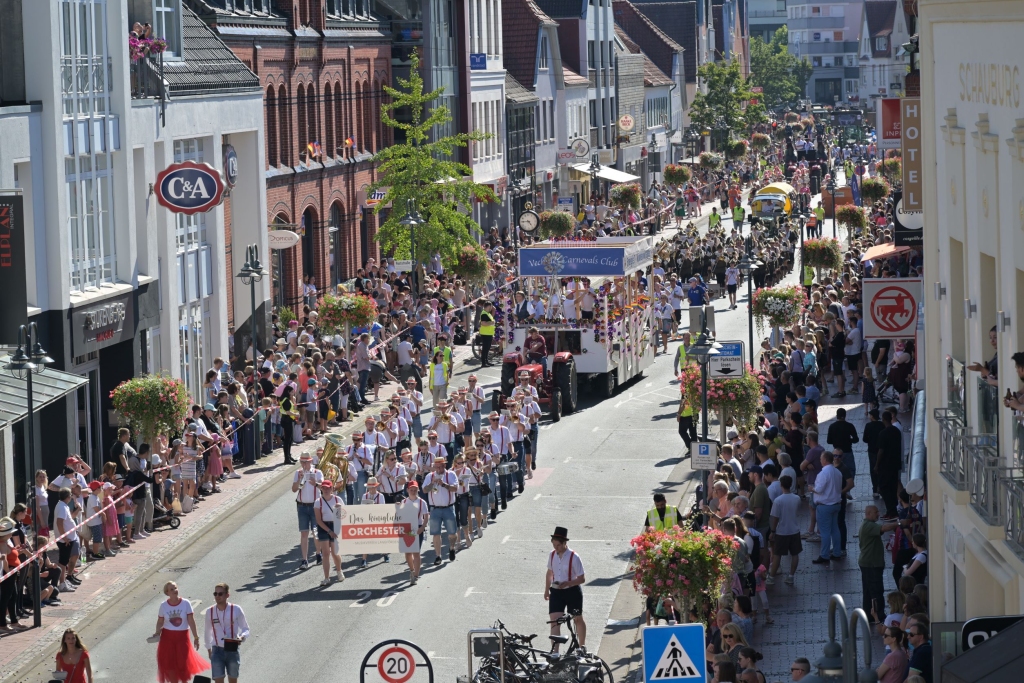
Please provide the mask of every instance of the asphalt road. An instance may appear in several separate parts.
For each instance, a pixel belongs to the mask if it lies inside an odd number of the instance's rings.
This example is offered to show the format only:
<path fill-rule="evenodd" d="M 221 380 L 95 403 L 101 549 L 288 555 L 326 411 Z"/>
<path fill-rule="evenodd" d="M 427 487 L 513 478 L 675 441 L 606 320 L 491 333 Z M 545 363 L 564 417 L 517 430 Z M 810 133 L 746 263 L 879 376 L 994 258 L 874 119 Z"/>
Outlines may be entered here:
<path fill-rule="evenodd" d="M 558 525 L 569 528 L 570 546 L 581 556 L 586 570 L 585 613 L 589 626 L 588 648 L 595 651 L 627 567 L 630 540 L 640 529 L 654 490 L 679 491 L 683 484 L 668 479 L 684 453 L 675 418 L 679 387 L 671 374 L 675 344 L 670 344 L 670 355 L 661 355 L 642 377 L 621 388 L 614 398 L 601 401 L 581 387 L 581 407 L 557 424 L 543 423 L 540 431 L 538 468 L 525 489 L 470 548 L 459 553 L 455 562 L 432 568 L 433 550 L 424 551 L 424 570 L 418 586 L 408 586 L 406 568 L 396 553 L 389 565 L 375 558 L 367 569 L 359 569 L 357 558 L 343 558 L 347 581 L 321 589 L 319 566 L 301 573 L 294 497 L 286 485 L 256 497 L 225 520 L 222 532 L 209 534 L 96 620 L 85 632 L 97 678 L 115 681 L 149 681 L 155 676 L 155 646 L 144 641 L 154 630 L 163 581 L 176 580 L 184 597 L 202 600 L 201 610 L 212 604 L 213 585 L 226 580 L 231 586 L 233 601 L 244 607 L 253 635 L 242 647 L 242 680 L 259 682 L 336 680 L 357 681 L 360 661 L 375 644 L 390 637 L 412 640 L 431 655 L 437 681 L 452 682 L 466 671 L 466 632 L 501 619 L 515 632 L 545 634 L 547 606 L 542 595 L 550 532 Z M 747 339 L 745 292 L 738 310 L 726 311 L 726 299 L 717 301 L 718 340 Z M 497 367 L 478 374 L 487 392 L 498 382 Z M 42 667 L 28 678 L 35 681 L 49 667 Z M 456 374 L 469 375 L 474 365 Z"/>

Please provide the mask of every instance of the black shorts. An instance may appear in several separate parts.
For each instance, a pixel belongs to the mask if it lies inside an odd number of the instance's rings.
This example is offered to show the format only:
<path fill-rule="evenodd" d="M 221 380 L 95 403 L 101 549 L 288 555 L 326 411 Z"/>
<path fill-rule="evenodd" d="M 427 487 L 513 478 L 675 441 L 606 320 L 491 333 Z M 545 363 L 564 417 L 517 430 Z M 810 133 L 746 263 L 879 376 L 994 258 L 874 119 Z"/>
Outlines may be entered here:
<path fill-rule="evenodd" d="M 69 541 L 70 542 L 57 542 L 58 554 L 58 564 L 66 566 L 70 561 L 72 555 L 73 543 Z"/>
<path fill-rule="evenodd" d="M 567 589 L 557 589 L 553 588 L 550 590 L 549 607 L 548 614 L 554 614 L 567 612 L 575 616 L 581 615 L 583 610 L 583 596 L 581 586 L 575 586 Z"/>
<path fill-rule="evenodd" d="M 728 284 L 727 287 L 727 292 L 730 294 L 735 294 L 737 290 L 737 285 L 735 284 Z"/>
<path fill-rule="evenodd" d="M 775 534 L 772 538 L 772 549 L 775 554 L 779 556 L 791 555 L 795 556 L 800 554 L 802 550 L 801 534 L 797 533 L 792 535 L 781 535 Z"/>
<path fill-rule="evenodd" d="M 317 541 L 327 541 L 332 540 L 331 534 L 319 525 L 317 525 Z M 323 524 L 331 529 L 333 533 L 333 522 L 329 522 L 325 520 Z"/>
<path fill-rule="evenodd" d="M 861 356 L 859 355 L 849 355 L 845 356 L 847 367 L 851 372 L 855 378 L 859 370 L 860 360 Z"/>
<path fill-rule="evenodd" d="M 843 366 L 844 356 L 833 356 L 831 359 L 831 367 L 834 374 L 843 374 Z"/>

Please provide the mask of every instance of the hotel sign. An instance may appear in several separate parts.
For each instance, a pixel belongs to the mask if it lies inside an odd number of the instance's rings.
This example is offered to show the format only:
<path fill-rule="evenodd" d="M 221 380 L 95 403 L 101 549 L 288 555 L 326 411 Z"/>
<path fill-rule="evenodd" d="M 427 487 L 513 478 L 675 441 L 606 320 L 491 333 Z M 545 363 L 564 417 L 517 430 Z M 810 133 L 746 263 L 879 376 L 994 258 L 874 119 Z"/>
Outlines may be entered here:
<path fill-rule="evenodd" d="M 900 100 L 901 120 L 902 171 L 903 189 L 903 210 L 908 212 L 923 211 L 923 190 L 921 148 L 921 107 L 919 98 L 904 98 Z"/>

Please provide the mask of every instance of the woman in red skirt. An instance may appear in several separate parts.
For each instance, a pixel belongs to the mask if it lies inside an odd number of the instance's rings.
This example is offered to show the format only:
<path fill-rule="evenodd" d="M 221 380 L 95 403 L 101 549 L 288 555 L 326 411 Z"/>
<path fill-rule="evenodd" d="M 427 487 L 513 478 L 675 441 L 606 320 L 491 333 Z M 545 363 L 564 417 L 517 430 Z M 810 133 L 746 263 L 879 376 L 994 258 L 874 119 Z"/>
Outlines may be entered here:
<path fill-rule="evenodd" d="M 164 588 L 164 593 L 169 598 L 160 605 L 154 638 L 160 638 L 157 653 L 158 683 L 189 683 L 194 675 L 210 668 L 211 664 L 196 653 L 199 648 L 199 637 L 192 607 L 189 601 L 179 597 L 177 585 L 173 582 L 168 582 Z M 188 636 L 189 629 L 192 633 L 193 641 L 190 647 Z"/>

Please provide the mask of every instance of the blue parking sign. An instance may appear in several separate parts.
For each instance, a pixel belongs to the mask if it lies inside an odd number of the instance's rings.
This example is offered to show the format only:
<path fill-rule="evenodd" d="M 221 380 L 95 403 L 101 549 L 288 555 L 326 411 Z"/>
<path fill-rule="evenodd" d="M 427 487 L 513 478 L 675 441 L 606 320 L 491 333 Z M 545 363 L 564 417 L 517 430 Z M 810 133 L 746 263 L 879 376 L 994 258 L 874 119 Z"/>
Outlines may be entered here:
<path fill-rule="evenodd" d="M 642 654 L 644 673 L 644 680 L 648 683 L 668 683 L 705 681 L 707 677 L 705 654 L 705 629 L 703 624 L 678 624 L 665 626 L 649 626 L 642 629 Z"/>

